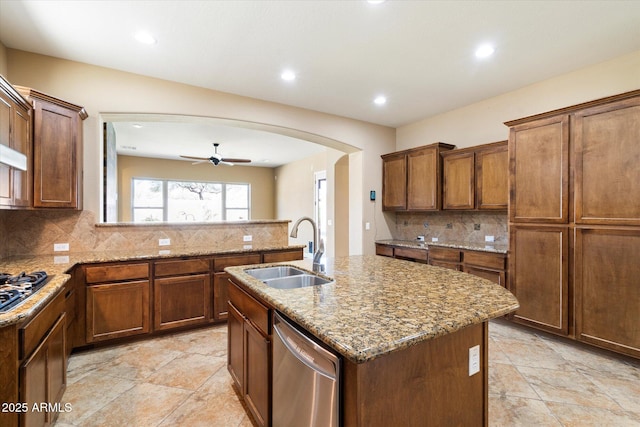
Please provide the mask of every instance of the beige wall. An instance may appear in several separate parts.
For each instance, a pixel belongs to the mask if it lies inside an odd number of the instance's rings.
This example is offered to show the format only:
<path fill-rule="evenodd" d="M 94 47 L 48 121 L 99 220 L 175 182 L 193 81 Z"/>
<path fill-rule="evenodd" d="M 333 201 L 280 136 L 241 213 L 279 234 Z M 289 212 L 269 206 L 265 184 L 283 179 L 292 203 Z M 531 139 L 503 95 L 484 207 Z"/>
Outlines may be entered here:
<path fill-rule="evenodd" d="M 96 213 L 100 210 L 101 191 L 101 174 L 102 130 L 101 113 L 133 113 L 178 114 L 222 118 L 268 124 L 303 135 L 308 135 L 310 140 L 320 137 L 324 144 L 338 146 L 342 143 L 362 150 L 362 157 L 358 164 L 350 168 L 350 173 L 355 176 L 350 182 L 361 183 L 359 187 L 367 190 L 352 194 L 360 204 L 368 203 L 368 189 L 381 189 L 381 154 L 393 151 L 395 147 L 395 129 L 346 118 L 196 87 L 61 59 L 11 49 L 7 49 L 8 78 L 13 84 L 34 87 L 41 91 L 85 107 L 90 116 L 84 123 L 84 188 L 85 208 Z M 358 240 L 351 249 L 351 253 L 374 253 L 374 234 L 357 230 Z M 358 222 L 373 221 L 369 218 L 358 218 Z"/>
<path fill-rule="evenodd" d="M 1 43 L 0 44 L 0 75 L 4 75 L 3 76 L 8 78 L 7 76 L 8 72 L 7 61 L 7 50 L 5 46 Z"/>
<path fill-rule="evenodd" d="M 508 139 L 508 129 L 503 123 L 507 121 L 629 91 L 640 88 L 640 51 L 550 79 L 442 114 L 430 117 L 397 129 L 397 150 L 410 148 L 438 141 L 454 144 L 460 148 Z"/>
<path fill-rule="evenodd" d="M 131 178 L 138 177 L 222 182 L 251 184 L 251 220 L 268 219 L 275 219 L 275 206 L 274 169 L 265 167 L 221 166 L 215 167 L 209 164 L 192 165 L 191 162 L 163 159 L 155 159 L 132 156 L 118 156 L 118 180 L 119 222 L 131 222 Z"/>

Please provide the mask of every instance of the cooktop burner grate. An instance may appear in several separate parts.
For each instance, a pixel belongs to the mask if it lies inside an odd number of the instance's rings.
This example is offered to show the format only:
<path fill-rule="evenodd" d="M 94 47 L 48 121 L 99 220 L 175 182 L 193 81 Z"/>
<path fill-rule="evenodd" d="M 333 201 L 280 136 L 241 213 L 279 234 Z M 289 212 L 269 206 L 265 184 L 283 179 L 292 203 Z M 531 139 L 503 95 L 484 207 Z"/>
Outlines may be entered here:
<path fill-rule="evenodd" d="M 23 272 L 17 275 L 12 275 L 4 273 L 0 273 L 0 313 L 6 312 L 14 308 L 19 304 L 32 295 L 46 283 L 48 278 L 46 272 L 42 271 L 36 271 L 29 274 Z"/>

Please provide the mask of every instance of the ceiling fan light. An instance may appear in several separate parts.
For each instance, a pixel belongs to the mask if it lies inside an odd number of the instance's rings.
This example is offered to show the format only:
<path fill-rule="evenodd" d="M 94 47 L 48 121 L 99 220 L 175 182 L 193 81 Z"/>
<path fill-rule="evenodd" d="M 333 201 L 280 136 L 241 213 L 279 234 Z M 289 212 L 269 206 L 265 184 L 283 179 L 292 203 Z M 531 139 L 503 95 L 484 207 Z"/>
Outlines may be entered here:
<path fill-rule="evenodd" d="M 282 80 L 287 81 L 294 81 L 296 78 L 296 73 L 290 70 L 284 70 L 281 74 L 280 76 Z"/>

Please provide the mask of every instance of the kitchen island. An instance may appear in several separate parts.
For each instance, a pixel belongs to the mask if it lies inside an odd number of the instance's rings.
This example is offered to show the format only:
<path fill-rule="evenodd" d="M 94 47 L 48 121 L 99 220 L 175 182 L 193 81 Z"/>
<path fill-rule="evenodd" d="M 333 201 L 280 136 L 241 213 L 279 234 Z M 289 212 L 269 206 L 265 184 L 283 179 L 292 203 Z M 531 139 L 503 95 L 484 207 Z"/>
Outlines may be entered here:
<path fill-rule="evenodd" d="M 378 256 L 353 256 L 327 261 L 326 276 L 335 281 L 321 286 L 284 290 L 271 288 L 246 273 L 247 267 L 230 267 L 226 269 L 237 287 L 267 308 L 283 314 L 337 353 L 342 357 L 342 426 L 435 425 L 486 425 L 488 384 L 487 357 L 487 320 L 507 314 L 519 307 L 514 296 L 502 287 L 471 275 L 437 267 Z M 308 260 L 285 263 L 310 270 Z M 263 424 L 269 425 L 269 414 L 262 414 Z M 470 353 L 478 352 L 479 360 L 470 360 Z M 267 324 L 265 334 L 271 333 Z"/>

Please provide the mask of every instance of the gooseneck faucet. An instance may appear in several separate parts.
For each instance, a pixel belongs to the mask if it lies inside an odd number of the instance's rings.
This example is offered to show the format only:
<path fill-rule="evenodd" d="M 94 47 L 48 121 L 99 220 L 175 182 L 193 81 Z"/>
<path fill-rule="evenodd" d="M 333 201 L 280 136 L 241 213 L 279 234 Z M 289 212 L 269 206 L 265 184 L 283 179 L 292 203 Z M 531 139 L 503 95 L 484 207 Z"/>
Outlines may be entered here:
<path fill-rule="evenodd" d="M 320 262 L 321 257 L 324 253 L 324 242 L 320 238 L 320 246 L 317 245 L 317 241 L 319 233 L 316 224 L 312 218 L 306 216 L 298 219 L 294 224 L 291 232 L 290 237 L 297 238 L 297 234 L 299 226 L 304 221 L 310 222 L 313 228 L 313 243 L 314 251 L 313 262 L 313 272 L 323 272 L 323 266 Z"/>

